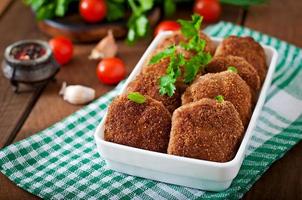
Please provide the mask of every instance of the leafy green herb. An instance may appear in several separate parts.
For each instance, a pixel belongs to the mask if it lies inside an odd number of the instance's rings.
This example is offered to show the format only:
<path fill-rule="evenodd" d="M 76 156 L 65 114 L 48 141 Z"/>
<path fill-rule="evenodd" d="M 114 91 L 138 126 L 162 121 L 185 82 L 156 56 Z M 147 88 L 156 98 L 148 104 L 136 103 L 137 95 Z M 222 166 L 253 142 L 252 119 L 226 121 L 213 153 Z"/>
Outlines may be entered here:
<path fill-rule="evenodd" d="M 225 102 L 224 101 L 224 97 L 221 95 L 219 95 L 215 97 L 216 101 L 219 103 Z"/>
<path fill-rule="evenodd" d="M 152 57 L 149 63 L 150 64 L 155 64 L 159 62 L 161 60 L 165 58 L 173 56 L 175 53 L 176 49 L 175 45 L 173 45 L 169 47 L 158 53 Z"/>
<path fill-rule="evenodd" d="M 233 66 L 229 66 L 227 69 L 227 71 L 234 72 L 234 73 L 238 73 L 238 72 L 237 68 Z"/>
<path fill-rule="evenodd" d="M 185 83 L 189 83 L 193 81 L 200 70 L 203 67 L 207 64 L 209 63 L 212 58 L 212 57 L 209 53 L 205 53 L 201 51 L 194 56 L 184 64 L 185 72 L 184 77 L 184 81 Z"/>
<path fill-rule="evenodd" d="M 162 1 L 154 0 L 106 0 L 107 10 L 106 19 L 111 22 L 125 18 L 127 12 L 126 10 L 130 8 L 131 12 L 132 11 L 127 23 L 128 30 L 127 39 L 128 43 L 132 44 L 138 39 L 146 36 L 148 32 L 149 28 L 149 21 L 147 17 L 147 12 L 154 8 L 155 4 L 161 4 L 163 7 L 166 15 L 168 16 L 172 15 L 175 11 L 176 6 L 174 0 L 166 0 Z M 38 20 L 42 20 L 49 19 L 56 17 L 61 17 L 65 16 L 72 2 L 79 3 L 80 0 L 23 0 L 26 5 L 31 7 L 35 13 Z"/>
<path fill-rule="evenodd" d="M 79 0 L 57 0 L 53 1 L 47 0 L 23 0 L 26 5 L 31 6 L 31 7 L 36 14 L 36 18 L 39 20 L 42 20 L 52 18 L 56 16 L 59 17 L 61 17 L 65 15 L 69 7 L 70 3 L 77 1 Z"/>
<path fill-rule="evenodd" d="M 174 0 L 164 0 L 164 11 L 166 16 L 170 16 L 174 13 L 176 9 L 176 4 L 175 6 Z"/>
<path fill-rule="evenodd" d="M 128 0 L 129 5 L 132 11 L 132 13 L 128 21 L 127 25 L 129 30 L 128 31 L 127 40 L 129 44 L 133 44 L 136 40 L 145 36 L 146 36 L 148 27 L 149 27 L 149 22 L 147 18 L 146 13 L 148 11 L 152 8 L 154 4 L 154 0 Z"/>
<path fill-rule="evenodd" d="M 113 21 L 118 20 L 124 18 L 125 14 L 125 0 L 106 0 L 107 8 L 108 9 L 106 17 L 108 21 Z"/>
<path fill-rule="evenodd" d="M 267 0 L 220 0 L 221 3 L 229 4 L 239 6 L 250 6 L 263 4 L 267 2 Z"/>
<path fill-rule="evenodd" d="M 138 92 L 132 92 L 128 94 L 127 98 L 132 101 L 139 104 L 143 104 L 146 100 L 146 97 L 141 94 Z"/>
<path fill-rule="evenodd" d="M 176 90 L 175 83 L 177 79 L 181 74 L 180 68 L 183 67 L 184 69 L 184 82 L 189 83 L 193 81 L 200 70 L 204 66 L 209 63 L 212 57 L 209 53 L 203 52 L 206 44 L 205 40 L 201 39 L 199 35 L 202 19 L 199 15 L 192 15 L 192 21 L 178 20 L 182 26 L 181 29 L 182 32 L 188 40 L 188 42 L 182 42 L 179 47 L 196 54 L 186 61 L 181 51 L 176 51 L 176 46 L 171 46 L 158 53 L 152 57 L 149 64 L 153 64 L 157 63 L 162 59 L 169 57 L 170 61 L 165 75 L 161 77 L 159 82 L 161 95 L 167 94 L 168 96 L 172 96 Z"/>
<path fill-rule="evenodd" d="M 181 31 L 183 35 L 187 38 L 191 38 L 198 35 L 200 30 L 202 21 L 202 17 L 199 15 L 196 14 L 192 15 L 192 21 L 182 20 L 183 19 L 178 20 L 181 26 Z"/>
<path fill-rule="evenodd" d="M 184 78 L 184 82 L 189 84 L 192 80 L 193 81 L 200 69 L 201 68 L 208 64 L 212 57 L 209 53 L 204 52 L 205 44 L 206 46 L 206 41 L 201 38 L 200 39 L 199 33 L 201 26 L 202 21 L 202 17 L 198 15 L 193 15 L 192 17 L 192 21 L 180 20 L 178 21 L 182 24 L 181 30 L 184 35 L 186 35 L 189 40 L 189 41 L 185 43 L 181 43 L 181 47 L 182 47 L 186 50 L 195 52 L 196 54 L 189 60 L 184 65 L 185 71 Z"/>
<path fill-rule="evenodd" d="M 166 75 L 162 76 L 160 79 L 160 89 L 159 91 L 161 95 L 165 95 L 166 94 L 169 96 L 173 96 L 174 93 L 176 89 L 175 84 L 175 83 L 177 79 L 181 74 L 180 66 L 182 66 L 183 65 L 185 61 L 183 56 L 184 55 L 172 53 L 170 58 L 170 62 L 167 68 Z M 175 52 L 175 47 L 174 50 Z"/>

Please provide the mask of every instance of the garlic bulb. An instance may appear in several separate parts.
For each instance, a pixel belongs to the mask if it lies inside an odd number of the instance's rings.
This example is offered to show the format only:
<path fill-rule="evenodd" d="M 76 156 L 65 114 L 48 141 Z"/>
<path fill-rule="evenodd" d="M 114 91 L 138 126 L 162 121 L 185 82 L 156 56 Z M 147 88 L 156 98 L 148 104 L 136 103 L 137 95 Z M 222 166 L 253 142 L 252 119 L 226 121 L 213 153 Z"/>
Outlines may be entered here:
<path fill-rule="evenodd" d="M 91 88 L 79 85 L 71 85 L 67 86 L 66 82 L 63 82 L 62 87 L 59 93 L 61 95 L 63 95 L 63 99 L 68 102 L 72 104 L 78 105 L 81 104 L 85 104 L 91 101 L 95 98 L 95 90 Z"/>
<path fill-rule="evenodd" d="M 89 59 L 99 59 L 113 57 L 116 55 L 118 48 L 115 41 L 113 34 L 111 30 L 109 30 L 108 33 L 108 35 L 101 40 L 91 52 Z"/>

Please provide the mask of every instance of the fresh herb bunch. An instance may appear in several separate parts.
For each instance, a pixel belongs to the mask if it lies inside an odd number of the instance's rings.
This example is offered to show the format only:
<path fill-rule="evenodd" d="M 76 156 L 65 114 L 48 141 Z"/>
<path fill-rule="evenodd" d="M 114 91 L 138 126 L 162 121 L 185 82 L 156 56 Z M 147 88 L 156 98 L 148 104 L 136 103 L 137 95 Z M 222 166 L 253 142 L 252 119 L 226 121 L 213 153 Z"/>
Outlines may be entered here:
<path fill-rule="evenodd" d="M 184 69 L 184 82 L 188 83 L 192 82 L 195 78 L 200 69 L 210 62 L 211 58 L 212 58 L 210 54 L 204 51 L 206 41 L 201 38 L 199 34 L 201 26 L 202 21 L 202 17 L 198 15 L 192 15 L 192 21 L 178 20 L 181 25 L 181 32 L 189 42 L 182 42 L 179 47 L 194 53 L 194 56 L 187 60 L 185 59 L 183 54 L 176 50 L 177 47 L 173 45 L 167 48 L 153 56 L 150 61 L 150 64 L 154 64 L 165 58 L 169 58 L 169 64 L 166 71 L 166 75 L 162 76 L 159 81 L 160 89 L 160 94 L 162 95 L 167 94 L 168 96 L 172 96 L 176 89 L 175 85 L 177 78 L 181 76 L 181 72 L 180 68 L 183 67 Z"/>
<path fill-rule="evenodd" d="M 78 1 L 79 0 L 23 0 L 26 5 L 31 6 L 32 9 L 35 13 L 38 20 L 48 19 L 52 18 L 56 16 L 59 17 L 63 17 L 66 13 L 70 4 L 70 3 Z"/>
<path fill-rule="evenodd" d="M 175 10 L 175 5 L 174 0 L 166 0 L 162 1 L 156 0 L 106 0 L 107 10 L 106 18 L 109 22 L 119 20 L 125 18 L 127 9 L 131 9 L 131 14 L 128 20 L 127 26 L 128 28 L 127 41 L 131 44 L 135 42 L 138 39 L 146 36 L 148 32 L 149 26 L 149 22 L 147 16 L 147 12 L 151 10 L 156 5 L 162 4 L 166 15 L 172 15 Z M 41 20 L 48 19 L 56 17 L 64 17 L 72 2 L 79 2 L 79 0 L 23 0 L 26 5 L 31 6 L 32 10 L 36 13 L 36 19 Z"/>
<path fill-rule="evenodd" d="M 176 47 L 177 46 L 173 45 L 160 52 L 157 54 L 150 60 L 150 64 L 154 64 L 158 63 L 161 59 L 168 58 L 170 59 L 169 64 L 167 68 L 166 75 L 162 76 L 159 81 L 160 83 L 160 89 L 159 91 L 161 95 L 168 94 L 168 96 L 173 96 L 174 93 L 176 89 L 175 84 L 177 78 L 181 75 L 180 66 L 183 66 L 185 63 L 184 55 L 176 53 Z"/>
<path fill-rule="evenodd" d="M 251 6 L 263 4 L 267 2 L 269 0 L 220 0 L 221 3 L 234 5 L 237 6 Z"/>

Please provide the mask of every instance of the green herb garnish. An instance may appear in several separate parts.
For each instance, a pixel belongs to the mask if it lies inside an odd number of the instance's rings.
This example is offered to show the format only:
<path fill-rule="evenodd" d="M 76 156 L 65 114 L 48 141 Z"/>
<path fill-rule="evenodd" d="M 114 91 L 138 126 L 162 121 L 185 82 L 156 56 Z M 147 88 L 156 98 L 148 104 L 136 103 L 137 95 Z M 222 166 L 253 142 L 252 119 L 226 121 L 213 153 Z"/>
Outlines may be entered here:
<path fill-rule="evenodd" d="M 192 16 L 192 21 L 182 20 L 183 19 L 178 20 L 181 26 L 181 31 L 183 35 L 187 38 L 191 38 L 197 35 L 199 35 L 200 27 L 201 29 L 202 17 L 199 15 L 195 14 L 193 15 Z"/>
<path fill-rule="evenodd" d="M 158 53 L 152 57 L 149 63 L 150 64 L 155 64 L 159 62 L 161 60 L 165 58 L 174 56 L 175 54 L 176 49 L 175 45 L 173 45 L 169 47 Z"/>
<path fill-rule="evenodd" d="M 227 69 L 227 71 L 233 72 L 234 73 L 238 73 L 238 72 L 237 68 L 233 66 L 229 66 Z"/>
<path fill-rule="evenodd" d="M 184 67 L 185 71 L 184 78 L 184 82 L 188 84 L 189 83 L 193 81 L 200 70 L 203 67 L 207 64 L 209 63 L 212 58 L 212 57 L 209 53 L 199 52 L 198 53 L 186 62 L 185 61 Z"/>
<path fill-rule="evenodd" d="M 219 103 L 225 102 L 224 101 L 224 97 L 221 95 L 219 95 L 215 97 L 216 101 Z"/>
<path fill-rule="evenodd" d="M 159 91 L 161 95 L 167 94 L 169 96 L 173 96 L 174 92 L 175 92 L 176 88 L 175 84 L 177 79 L 181 74 L 180 67 L 181 66 L 183 65 L 185 61 L 183 55 L 181 54 L 173 54 L 170 58 L 170 62 L 167 69 L 166 74 L 167 75 L 162 76 L 159 81 L 160 86 L 160 90 Z"/>
<path fill-rule="evenodd" d="M 187 38 L 188 42 L 182 42 L 179 47 L 191 52 L 195 54 L 188 60 L 185 59 L 183 54 L 177 51 L 175 45 L 168 47 L 151 58 L 150 63 L 148 64 L 153 64 L 158 63 L 161 59 L 168 58 L 170 59 L 170 61 L 165 75 L 160 78 L 159 82 L 161 95 L 168 94 L 166 95 L 171 96 L 175 93 L 176 88 L 175 84 L 177 79 L 181 74 L 180 68 L 183 67 L 184 69 L 184 82 L 189 83 L 193 81 L 200 70 L 204 66 L 209 63 L 212 57 L 209 53 L 204 52 L 206 41 L 200 38 L 199 33 L 201 25 L 202 19 L 199 15 L 193 15 L 191 21 L 181 20 L 177 20 L 181 25 L 181 31 L 183 35 Z"/>
<path fill-rule="evenodd" d="M 221 3 L 229 4 L 239 6 L 249 6 L 258 5 L 262 4 L 267 3 L 267 0 L 220 0 Z"/>
<path fill-rule="evenodd" d="M 138 92 L 132 92 L 128 94 L 127 98 L 132 101 L 136 103 L 141 104 L 145 102 L 146 101 L 146 97 Z"/>

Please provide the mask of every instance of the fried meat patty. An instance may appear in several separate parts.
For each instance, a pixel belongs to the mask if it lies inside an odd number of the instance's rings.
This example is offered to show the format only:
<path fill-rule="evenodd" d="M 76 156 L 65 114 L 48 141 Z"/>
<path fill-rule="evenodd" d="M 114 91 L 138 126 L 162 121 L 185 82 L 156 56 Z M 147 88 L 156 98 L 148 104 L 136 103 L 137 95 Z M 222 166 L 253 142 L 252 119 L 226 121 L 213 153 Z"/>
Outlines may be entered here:
<path fill-rule="evenodd" d="M 105 125 L 104 136 L 105 140 L 116 143 L 138 148 L 153 151 L 166 153 L 169 139 L 171 124 L 171 115 L 162 103 L 147 96 L 145 102 L 141 104 L 136 103 L 128 99 L 126 94 L 116 97 L 109 107 Z"/>

